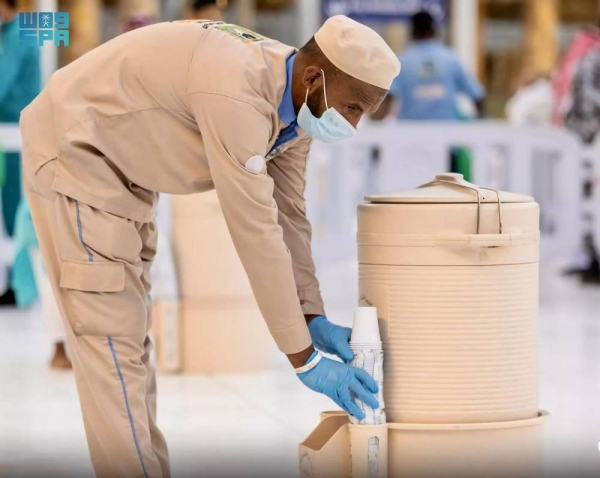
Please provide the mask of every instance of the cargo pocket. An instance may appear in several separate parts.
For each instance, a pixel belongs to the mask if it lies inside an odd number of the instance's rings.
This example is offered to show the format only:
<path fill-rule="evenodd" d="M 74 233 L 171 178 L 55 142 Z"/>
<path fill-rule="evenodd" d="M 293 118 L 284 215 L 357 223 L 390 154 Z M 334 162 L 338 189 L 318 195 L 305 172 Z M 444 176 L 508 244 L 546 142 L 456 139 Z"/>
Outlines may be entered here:
<path fill-rule="evenodd" d="M 61 265 L 60 286 L 64 293 L 63 297 L 65 302 L 68 319 L 76 335 L 107 336 L 128 336 L 144 333 L 145 329 L 146 313 L 145 301 L 134 292 L 131 288 L 127 288 L 127 280 L 126 265 L 121 262 L 88 262 L 69 259 L 63 259 Z"/>

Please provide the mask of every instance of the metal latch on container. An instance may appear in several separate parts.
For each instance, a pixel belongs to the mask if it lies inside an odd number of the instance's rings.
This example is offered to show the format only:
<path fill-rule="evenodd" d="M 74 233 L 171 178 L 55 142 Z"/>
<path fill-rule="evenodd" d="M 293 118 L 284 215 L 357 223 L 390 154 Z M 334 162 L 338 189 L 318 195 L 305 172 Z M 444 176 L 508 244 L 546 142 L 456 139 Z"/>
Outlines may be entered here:
<path fill-rule="evenodd" d="M 480 235 L 481 209 L 481 199 L 480 190 L 487 190 L 495 192 L 497 197 L 499 225 L 499 234 L 502 234 L 502 225 L 501 202 L 498 190 L 491 188 L 478 187 L 464 180 L 461 174 L 448 173 L 437 175 L 434 180 L 418 187 L 419 188 L 423 188 L 439 183 L 445 183 L 453 186 L 457 186 L 472 190 L 476 192 L 477 196 L 478 209 L 477 210 L 477 224 L 476 233 Z M 489 246 L 492 247 L 499 247 L 497 246 Z"/>

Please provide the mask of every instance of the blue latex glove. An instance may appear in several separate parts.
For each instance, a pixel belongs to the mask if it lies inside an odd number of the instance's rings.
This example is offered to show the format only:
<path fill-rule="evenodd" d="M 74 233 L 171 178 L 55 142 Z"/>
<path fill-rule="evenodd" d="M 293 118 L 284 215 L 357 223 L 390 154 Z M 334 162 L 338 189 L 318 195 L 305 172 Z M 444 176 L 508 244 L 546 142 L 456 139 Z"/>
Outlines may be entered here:
<path fill-rule="evenodd" d="M 373 394 L 378 392 L 378 385 L 367 372 L 344 363 L 323 357 L 313 369 L 297 375 L 308 388 L 314 391 L 325 394 L 344 410 L 360 420 L 364 418 L 364 412 L 355 404 L 353 396 L 355 396 L 369 406 L 375 409 L 380 406 Z M 315 357 L 313 353 L 309 361 Z"/>
<path fill-rule="evenodd" d="M 351 362 L 354 357 L 353 353 L 349 345 L 352 329 L 351 328 L 339 326 L 329 322 L 325 316 L 317 316 L 309 322 L 308 327 L 314 346 L 318 349 L 326 353 L 338 356 L 347 362 Z"/>

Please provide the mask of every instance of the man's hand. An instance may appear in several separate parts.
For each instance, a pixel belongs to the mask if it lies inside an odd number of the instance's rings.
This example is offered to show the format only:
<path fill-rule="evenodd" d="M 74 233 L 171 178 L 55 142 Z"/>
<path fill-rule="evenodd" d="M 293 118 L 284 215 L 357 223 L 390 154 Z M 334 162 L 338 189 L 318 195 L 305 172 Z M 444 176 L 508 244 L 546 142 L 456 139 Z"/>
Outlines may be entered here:
<path fill-rule="evenodd" d="M 364 417 L 364 412 L 354 403 L 353 395 L 369 406 L 375 409 L 380 406 L 373 394 L 378 392 L 378 386 L 374 379 L 365 371 L 334 360 L 322 357 L 315 367 L 306 372 L 298 374 L 299 379 L 309 388 L 314 391 L 325 394 L 344 410 L 361 421 Z"/>
<path fill-rule="evenodd" d="M 329 322 L 325 316 L 318 316 L 310 320 L 308 326 L 311 337 L 316 348 L 326 353 L 338 356 L 346 362 L 351 362 L 354 356 L 349 344 L 352 331 L 351 328 L 339 326 Z"/>

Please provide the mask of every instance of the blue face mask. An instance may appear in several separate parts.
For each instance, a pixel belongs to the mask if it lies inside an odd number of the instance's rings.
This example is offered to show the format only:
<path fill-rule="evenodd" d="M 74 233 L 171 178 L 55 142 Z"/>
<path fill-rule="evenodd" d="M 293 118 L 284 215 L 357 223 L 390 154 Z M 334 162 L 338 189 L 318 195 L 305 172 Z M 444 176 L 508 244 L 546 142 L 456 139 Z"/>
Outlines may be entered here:
<path fill-rule="evenodd" d="M 307 89 L 305 101 L 299 112 L 297 120 L 298 124 L 311 138 L 328 143 L 334 142 L 352 137 L 358 131 L 334 108 L 329 108 L 327 102 L 325 79 L 325 75 L 323 71 L 323 77 L 324 95 L 326 110 L 320 118 L 315 117 L 310 110 L 307 104 L 308 94 L 308 89 Z"/>

